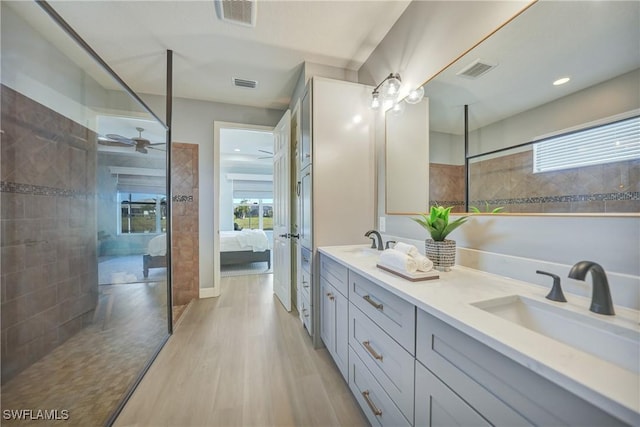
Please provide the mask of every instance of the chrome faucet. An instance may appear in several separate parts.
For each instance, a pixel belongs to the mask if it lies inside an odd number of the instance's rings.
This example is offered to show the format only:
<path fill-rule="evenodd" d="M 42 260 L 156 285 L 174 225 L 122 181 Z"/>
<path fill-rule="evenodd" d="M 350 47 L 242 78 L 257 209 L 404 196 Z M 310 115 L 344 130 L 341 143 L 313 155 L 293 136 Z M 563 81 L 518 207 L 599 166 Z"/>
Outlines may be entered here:
<path fill-rule="evenodd" d="M 573 266 L 570 271 L 568 277 L 571 278 L 584 281 L 586 277 L 587 272 L 591 271 L 593 289 L 590 310 L 595 313 L 606 315 L 613 315 L 615 314 L 607 278 L 604 269 L 597 263 L 589 261 L 580 261 Z"/>
<path fill-rule="evenodd" d="M 384 249 L 384 245 L 382 239 L 382 238 L 379 232 L 375 230 L 370 230 L 365 233 L 365 237 L 369 237 L 372 241 L 372 242 L 371 248 L 378 249 L 376 250 L 383 251 Z M 374 237 L 370 237 L 372 233 L 373 234 L 375 235 L 377 239 L 377 246 Z"/>

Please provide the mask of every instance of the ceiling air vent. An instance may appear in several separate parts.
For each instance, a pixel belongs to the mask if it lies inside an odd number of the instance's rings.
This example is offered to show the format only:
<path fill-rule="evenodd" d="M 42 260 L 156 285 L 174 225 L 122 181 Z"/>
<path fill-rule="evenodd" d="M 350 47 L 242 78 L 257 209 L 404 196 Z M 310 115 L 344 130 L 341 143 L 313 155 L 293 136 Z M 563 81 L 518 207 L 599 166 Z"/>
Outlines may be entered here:
<path fill-rule="evenodd" d="M 457 76 L 473 79 L 477 78 L 486 73 L 493 68 L 497 66 L 497 63 L 481 59 L 477 59 L 456 74 Z"/>
<path fill-rule="evenodd" d="M 215 0 L 216 12 L 220 20 L 242 25 L 254 27 L 256 23 L 257 7 L 256 0 Z"/>
<path fill-rule="evenodd" d="M 233 78 L 233 84 L 238 87 L 248 88 L 255 89 L 257 86 L 257 81 L 237 78 Z"/>

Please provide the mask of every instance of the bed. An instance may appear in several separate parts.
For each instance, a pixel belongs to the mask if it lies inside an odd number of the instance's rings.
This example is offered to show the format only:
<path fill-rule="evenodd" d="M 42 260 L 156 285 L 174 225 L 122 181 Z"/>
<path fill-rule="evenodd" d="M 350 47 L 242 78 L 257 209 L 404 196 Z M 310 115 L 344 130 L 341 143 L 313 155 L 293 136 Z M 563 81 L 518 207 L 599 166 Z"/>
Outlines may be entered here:
<path fill-rule="evenodd" d="M 144 278 L 148 278 L 150 268 L 167 268 L 166 245 L 166 234 L 161 234 L 151 239 L 147 246 L 147 253 L 143 255 L 143 274 Z"/>
<path fill-rule="evenodd" d="M 269 270 L 271 267 L 271 255 L 267 236 L 263 230 L 249 230 L 245 229 L 240 231 L 220 231 L 220 262 L 221 266 L 251 263 L 256 262 L 266 262 Z"/>

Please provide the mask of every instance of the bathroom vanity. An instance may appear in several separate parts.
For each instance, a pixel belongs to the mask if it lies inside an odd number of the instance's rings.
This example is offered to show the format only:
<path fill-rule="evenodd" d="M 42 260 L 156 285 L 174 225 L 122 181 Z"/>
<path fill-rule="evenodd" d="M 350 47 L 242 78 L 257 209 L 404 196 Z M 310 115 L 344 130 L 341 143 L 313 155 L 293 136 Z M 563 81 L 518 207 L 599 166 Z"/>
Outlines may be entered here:
<path fill-rule="evenodd" d="M 321 319 L 321 337 L 365 414 L 373 426 L 518 425 L 640 425 L 640 385 L 639 366 L 640 313 L 616 306 L 617 316 L 602 316 L 590 312 L 588 299 L 571 295 L 564 304 L 544 299 L 546 288 L 458 266 L 434 281 L 410 282 L 375 267 L 379 253 L 361 245 L 320 247 Z"/>

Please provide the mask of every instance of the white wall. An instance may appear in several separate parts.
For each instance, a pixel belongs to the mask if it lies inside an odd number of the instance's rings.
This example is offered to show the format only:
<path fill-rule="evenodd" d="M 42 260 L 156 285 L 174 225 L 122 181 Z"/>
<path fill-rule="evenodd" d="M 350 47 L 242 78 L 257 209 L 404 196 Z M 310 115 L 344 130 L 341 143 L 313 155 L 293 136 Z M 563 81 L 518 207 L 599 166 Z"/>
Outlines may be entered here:
<path fill-rule="evenodd" d="M 619 294 L 628 296 L 624 304 L 638 307 L 638 286 L 640 271 L 640 216 L 523 216 L 497 216 L 475 216 L 450 236 L 458 242 L 459 247 L 477 251 L 473 264 L 474 268 L 486 268 L 483 259 L 498 259 L 491 271 L 501 273 L 509 269 L 499 267 L 509 265 L 526 266 L 520 278 L 530 278 L 530 265 L 556 265 L 563 270 L 581 260 L 592 260 L 599 263 L 619 281 L 633 288 L 631 292 Z M 522 7 L 522 3 L 510 2 L 413 2 L 359 72 L 360 80 L 374 79 L 378 81 L 390 72 L 400 71 L 404 81 L 425 81 L 442 69 L 492 31 Z M 411 220 L 411 216 L 386 216 L 386 237 L 421 242 L 428 237 L 427 232 Z M 384 118 L 377 115 L 376 132 L 378 179 L 378 216 L 384 216 Z M 637 91 L 629 94 L 637 99 Z"/>
<path fill-rule="evenodd" d="M 429 148 L 430 154 L 429 158 L 431 163 L 435 163 L 455 165 L 464 165 L 465 154 L 464 153 L 464 136 L 444 133 L 431 130 L 429 138 Z"/>
<path fill-rule="evenodd" d="M 218 214 L 214 210 L 214 198 L 221 196 L 214 194 L 214 174 L 220 171 L 214 171 L 213 165 L 214 159 L 214 121 L 218 121 L 269 126 L 276 126 L 284 111 L 178 98 L 174 98 L 173 106 L 172 141 L 199 145 L 199 190 L 200 194 L 199 221 L 199 250 L 200 264 L 199 279 L 201 288 L 212 288 L 214 284 L 213 272 L 214 252 L 213 244 L 214 238 L 213 217 Z M 164 112 L 165 107 L 165 97 L 150 95 L 140 95 L 143 99 L 154 111 Z M 181 78 L 174 75 L 175 79 Z"/>

